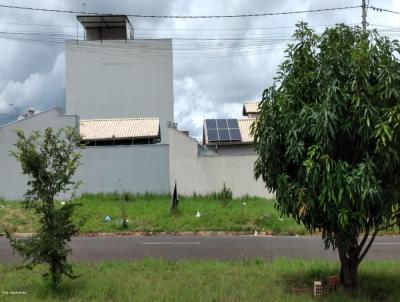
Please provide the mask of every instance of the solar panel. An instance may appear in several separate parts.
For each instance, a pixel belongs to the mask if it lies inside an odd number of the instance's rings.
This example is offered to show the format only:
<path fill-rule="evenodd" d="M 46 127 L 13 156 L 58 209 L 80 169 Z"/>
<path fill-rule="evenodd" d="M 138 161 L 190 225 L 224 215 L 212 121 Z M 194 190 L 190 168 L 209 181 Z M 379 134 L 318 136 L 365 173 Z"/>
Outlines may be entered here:
<path fill-rule="evenodd" d="M 228 128 L 239 128 L 238 122 L 237 119 L 227 119 Z"/>
<path fill-rule="evenodd" d="M 216 129 L 217 127 L 216 120 L 214 119 L 207 119 L 205 120 L 207 129 Z"/>
<path fill-rule="evenodd" d="M 227 129 L 218 129 L 219 135 L 219 140 L 222 141 L 230 141 L 230 139 L 229 130 Z"/>
<path fill-rule="evenodd" d="M 219 141 L 218 130 L 214 129 L 207 129 L 208 141 L 211 142 L 217 142 Z"/>
<path fill-rule="evenodd" d="M 240 129 L 236 128 L 237 129 L 229 129 L 230 134 L 232 142 L 233 141 L 241 141 L 241 136 Z"/>
<path fill-rule="evenodd" d="M 205 126 L 208 138 L 208 142 L 217 143 L 241 142 L 241 135 L 237 119 L 205 119 Z"/>
<path fill-rule="evenodd" d="M 228 128 L 227 121 L 226 119 L 218 119 L 216 120 L 217 124 L 217 127 L 220 128 L 226 129 Z"/>

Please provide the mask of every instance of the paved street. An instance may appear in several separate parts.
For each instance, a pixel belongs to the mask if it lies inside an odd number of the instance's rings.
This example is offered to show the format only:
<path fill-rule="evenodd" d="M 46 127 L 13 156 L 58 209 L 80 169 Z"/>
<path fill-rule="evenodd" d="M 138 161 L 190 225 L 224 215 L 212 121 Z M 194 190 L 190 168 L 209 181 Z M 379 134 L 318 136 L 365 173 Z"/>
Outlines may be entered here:
<path fill-rule="evenodd" d="M 73 250 L 72 260 L 90 262 L 104 260 L 129 259 L 142 259 L 146 257 L 160 257 L 172 260 L 196 258 L 201 259 L 219 259 L 224 260 L 248 258 L 262 257 L 268 260 L 272 260 L 278 257 L 301 258 L 307 259 L 311 258 L 338 259 L 337 254 L 331 251 L 324 251 L 321 237 L 284 237 L 278 236 L 274 237 L 254 236 L 162 236 L 128 237 L 123 236 L 119 237 L 80 237 L 72 239 L 71 246 Z M 377 238 L 367 257 L 371 259 L 395 259 L 400 260 L 400 236 L 387 236 Z M 19 261 L 19 257 L 13 254 L 6 238 L 0 238 L 0 262 L 10 262 Z"/>

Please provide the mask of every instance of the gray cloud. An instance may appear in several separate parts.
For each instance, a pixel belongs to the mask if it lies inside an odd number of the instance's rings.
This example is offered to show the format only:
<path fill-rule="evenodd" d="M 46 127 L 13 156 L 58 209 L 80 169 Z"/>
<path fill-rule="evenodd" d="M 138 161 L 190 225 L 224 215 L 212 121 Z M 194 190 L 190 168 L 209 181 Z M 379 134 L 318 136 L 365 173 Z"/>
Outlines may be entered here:
<path fill-rule="evenodd" d="M 26 109 L 26 107 L 35 107 L 36 109 L 43 110 L 56 106 L 63 107 L 65 98 L 64 93 L 65 71 L 64 54 L 60 53 L 53 62 L 53 66 L 49 72 L 39 73 L 40 72 L 31 73 L 27 78 L 22 81 L 17 81 L 11 80 L 4 85 L 0 93 L 0 111 L 7 110 L 5 109 L 20 111 Z M 11 103 L 13 108 L 9 108 Z"/>
<path fill-rule="evenodd" d="M 240 117 L 243 101 L 260 99 L 263 90 L 270 84 L 278 66 L 283 58 L 283 50 L 291 35 L 295 24 L 301 20 L 306 21 L 318 30 L 322 30 L 323 26 L 343 22 L 351 24 L 359 23 L 361 18 L 361 9 L 257 18 L 199 20 L 131 19 L 137 37 L 205 38 L 213 40 L 195 43 L 174 39 L 174 80 L 175 118 L 181 128 L 188 129 L 195 136 L 200 137 L 203 119 L 217 117 Z M 42 109 L 63 105 L 65 100 L 64 81 L 65 64 L 62 44 L 56 45 L 2 39 L 0 50 L 0 113 L 12 113 L 31 107 Z M 16 0 L 11 4 L 77 10 L 82 10 L 82 2 L 86 2 L 86 10 L 109 13 L 151 14 L 180 15 L 178 14 L 205 15 L 251 13 L 325 8 L 323 7 L 360 5 L 360 0 L 342 0 L 300 1 L 290 0 L 274 1 L 256 0 L 252 1 L 236 0 L 217 1 L 213 0 L 177 0 L 173 1 L 157 0 L 114 1 L 104 0 L 38 0 L 34 2 L 26 0 Z M 0 31 L 41 32 L 48 34 L 74 37 L 76 33 L 76 20 L 74 15 L 1 9 Z M 397 26 L 397 16 L 369 11 L 368 21 L 373 24 Z M 400 1 L 370 0 L 372 5 L 385 7 L 389 9 L 400 10 Z M 197 55 L 183 55 L 186 49 L 191 48 Z M 233 37 L 248 40 L 225 41 L 220 39 Z M 30 25 L 25 26 L 20 24 L 41 24 L 45 26 Z M 159 30 L 170 28 L 180 30 Z M 236 28 L 245 30 L 229 30 Z"/>

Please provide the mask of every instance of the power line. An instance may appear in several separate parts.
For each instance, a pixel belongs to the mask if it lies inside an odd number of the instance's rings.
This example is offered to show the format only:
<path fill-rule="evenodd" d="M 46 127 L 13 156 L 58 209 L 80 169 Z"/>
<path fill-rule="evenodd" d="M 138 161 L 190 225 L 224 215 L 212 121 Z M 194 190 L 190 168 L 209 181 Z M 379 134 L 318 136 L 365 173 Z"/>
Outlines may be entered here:
<path fill-rule="evenodd" d="M 177 27 L 164 28 L 156 27 L 152 28 L 146 27 L 148 28 L 136 27 L 135 25 L 135 31 L 186 31 L 190 32 L 195 31 L 210 31 L 214 32 L 219 31 L 240 31 L 263 30 L 267 30 L 288 29 L 293 30 L 296 26 L 283 26 L 261 27 L 246 27 L 224 28 L 209 27 L 195 28 L 175 28 Z M 46 27 L 64 27 L 73 29 L 74 32 L 77 25 L 57 24 L 30 23 L 23 23 L 7 22 L 5 23 L 0 23 L 0 26 L 5 25 L 26 26 L 33 27 L 31 26 Z M 335 26 L 335 24 L 328 24 L 314 25 L 308 24 L 309 27 L 313 28 L 330 27 Z M 356 25 L 356 23 L 352 23 L 348 25 Z"/>
<path fill-rule="evenodd" d="M 289 15 L 294 14 L 309 13 L 329 11 L 343 10 L 359 8 L 362 7 L 360 5 L 356 6 L 347 6 L 341 7 L 327 8 L 304 10 L 300 10 L 281 12 L 271 12 L 251 14 L 224 15 L 153 15 L 131 14 L 126 15 L 130 17 L 143 18 L 153 18 L 176 19 L 200 19 L 223 18 L 233 18 L 256 17 L 272 16 L 283 15 Z M 14 6 L 10 5 L 0 4 L 0 8 L 16 9 L 36 11 L 50 12 L 57 13 L 80 14 L 91 15 L 101 15 L 104 13 L 78 11 L 68 10 L 52 9 L 40 8 L 21 6 Z"/>
<path fill-rule="evenodd" d="M 302 10 L 282 12 L 261 13 L 255 14 L 249 14 L 227 15 L 206 15 L 180 16 L 158 15 L 127 15 L 131 17 L 148 18 L 164 18 L 191 19 L 227 18 L 232 18 L 255 17 L 273 16 L 282 15 L 286 15 L 306 13 L 322 12 L 327 11 L 344 10 L 358 8 L 361 6 L 344 6 L 346 7 L 327 8 L 308 10 Z"/>
<path fill-rule="evenodd" d="M 0 4 L 1 9 L 2 8 L 17 9 L 25 10 L 38 11 L 48 12 L 61 13 L 78 14 L 97 15 L 100 13 L 89 13 L 81 11 L 64 10 L 54 9 L 36 8 L 32 7 L 16 6 Z"/>
<path fill-rule="evenodd" d="M 272 33 L 268 34 L 260 34 L 248 36 L 210 36 L 198 35 L 194 36 L 190 35 L 173 37 L 173 45 L 174 55 L 179 58 L 192 57 L 220 57 L 225 56 L 250 54 L 259 55 L 270 53 L 283 52 L 287 44 L 293 42 L 293 38 L 289 35 Z M 4 39 L 24 42 L 39 43 L 64 48 L 66 39 L 76 41 L 73 34 L 61 32 L 23 31 L 0 31 L 0 39 Z M 105 47 L 100 52 L 108 52 L 117 53 L 122 56 L 149 57 L 165 57 L 169 55 L 165 50 L 157 44 L 153 47 L 149 48 L 146 41 L 148 39 L 153 39 L 158 38 L 151 35 L 138 35 L 139 40 L 133 40 L 137 46 L 136 51 L 130 48 L 120 47 L 106 41 L 101 42 Z M 76 45 L 76 50 L 92 53 L 96 53 L 96 47 L 79 39 Z M 399 27 L 379 31 L 395 35 L 399 34 Z M 158 39 L 166 38 L 162 36 Z M 125 41 L 122 45 L 126 45 Z"/>
<path fill-rule="evenodd" d="M 379 8 L 374 6 L 370 6 L 371 9 L 378 12 L 386 12 L 396 14 L 400 14 L 400 12 L 399 11 L 395 11 L 387 9 Z"/>

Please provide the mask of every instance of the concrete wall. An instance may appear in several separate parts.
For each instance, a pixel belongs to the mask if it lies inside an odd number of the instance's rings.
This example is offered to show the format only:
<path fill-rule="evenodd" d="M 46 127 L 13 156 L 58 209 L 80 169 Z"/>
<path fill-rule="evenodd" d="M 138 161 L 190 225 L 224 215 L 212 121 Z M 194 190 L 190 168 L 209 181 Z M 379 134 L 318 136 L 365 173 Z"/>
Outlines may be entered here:
<path fill-rule="evenodd" d="M 170 166 L 171 180 L 170 184 L 172 192 L 173 183 L 176 178 L 178 186 L 178 193 L 184 195 L 191 195 L 195 192 L 199 194 L 205 194 L 220 191 L 225 181 L 227 187 L 231 188 L 234 197 L 239 197 L 245 195 L 264 197 L 273 197 L 273 194 L 269 194 L 262 181 L 256 181 L 254 178 L 253 166 L 257 156 L 253 154 L 204 156 L 198 156 L 198 152 L 197 141 L 180 132 L 173 129 L 169 129 L 170 137 Z"/>
<path fill-rule="evenodd" d="M 237 144 L 235 145 L 227 145 L 209 146 L 208 148 L 213 151 L 215 152 L 219 155 L 248 155 L 253 154 L 251 155 L 256 155 L 255 149 L 253 144 Z"/>
<path fill-rule="evenodd" d="M 70 116 L 62 115 L 58 109 L 52 109 L 12 123 L 0 127 L 0 196 L 11 200 L 22 199 L 24 194 L 27 189 L 27 177 L 21 173 L 21 167 L 19 162 L 17 162 L 15 158 L 10 156 L 10 151 L 15 149 L 14 143 L 16 143 L 17 137 L 14 131 L 16 129 L 22 129 L 27 136 L 34 131 L 42 131 L 49 126 L 55 130 L 69 126 L 74 127 L 78 125 L 78 118 L 75 116 Z"/>
<path fill-rule="evenodd" d="M 135 193 L 169 193 L 176 178 L 178 185 L 178 193 L 190 196 L 193 192 L 204 194 L 220 191 L 224 182 L 231 189 L 235 197 L 246 195 L 266 197 L 271 197 L 261 181 L 255 181 L 253 175 L 253 166 L 257 155 L 249 154 L 238 154 L 207 156 L 198 156 L 198 146 L 197 141 L 182 133 L 173 129 L 169 129 L 170 144 L 118 146 L 88 147 L 82 151 L 82 164 L 77 171 L 76 180 L 83 180 L 83 186 L 79 189 L 78 193 L 88 192 L 92 193 L 121 191 L 127 191 Z M 15 129 L 22 129 L 27 134 L 35 130 L 42 130 L 49 126 L 55 129 L 68 126 L 76 126 L 78 122 L 78 117 L 61 115 L 58 110 L 50 110 L 11 124 L 0 127 L 0 164 L 2 172 L 0 176 L 0 196 L 9 199 L 22 199 L 26 188 L 27 178 L 21 174 L 20 164 L 13 158 L 9 156 L 9 151 L 14 149 L 13 145 L 16 141 Z"/>
<path fill-rule="evenodd" d="M 76 178 L 83 181 L 83 185 L 79 188 L 79 193 L 89 192 L 90 193 L 111 192 L 116 191 L 121 192 L 144 193 L 149 192 L 161 194 L 165 193 L 169 193 L 169 145 L 142 145 L 120 146 L 88 147 L 82 151 L 82 166 L 77 170 Z"/>
<path fill-rule="evenodd" d="M 167 121 L 173 121 L 174 116 L 173 91 L 173 68 L 172 43 L 170 39 L 159 40 L 79 41 L 66 41 L 66 114 L 78 114 L 82 119 L 91 118 L 146 117 L 160 117 L 161 143 L 168 143 Z"/>
<path fill-rule="evenodd" d="M 143 193 L 147 192 L 158 193 L 169 193 L 169 146 L 165 144 L 157 144 L 155 145 L 113 146 L 95 147 L 88 147 L 81 151 L 82 155 L 81 160 L 82 164 L 78 169 L 74 179 L 84 182 L 77 193 L 89 192 L 94 193 L 120 191 L 128 191 L 134 193 Z M 33 131 L 42 131 L 49 126 L 55 130 L 69 126 L 73 127 L 78 125 L 78 117 L 62 115 L 58 110 L 53 109 L 4 126 L 0 127 L 0 196 L 9 200 L 21 200 L 27 189 L 27 177 L 22 174 L 20 164 L 13 157 L 9 156 L 10 151 L 15 149 L 14 145 L 17 137 L 13 130 L 22 129 L 27 136 Z M 68 196 L 62 194 L 61 199 Z"/>

